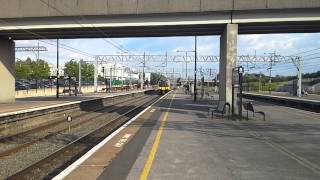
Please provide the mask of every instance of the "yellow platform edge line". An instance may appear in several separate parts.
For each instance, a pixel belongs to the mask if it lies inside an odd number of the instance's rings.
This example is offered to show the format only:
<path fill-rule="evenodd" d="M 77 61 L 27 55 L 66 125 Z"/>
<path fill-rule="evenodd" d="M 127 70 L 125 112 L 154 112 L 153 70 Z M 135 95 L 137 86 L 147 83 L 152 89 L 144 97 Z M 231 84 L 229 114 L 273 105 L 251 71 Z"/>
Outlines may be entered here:
<path fill-rule="evenodd" d="M 160 127 L 158 131 L 155 139 L 151 150 L 148 156 L 148 158 L 145 164 L 142 172 L 140 176 L 140 180 L 147 180 L 152 166 L 153 162 L 159 146 L 160 142 L 164 127 L 168 118 L 169 113 L 174 97 L 175 99 L 176 94 L 176 92 L 171 99 L 169 106 L 169 107 L 165 113 L 161 121 Z"/>

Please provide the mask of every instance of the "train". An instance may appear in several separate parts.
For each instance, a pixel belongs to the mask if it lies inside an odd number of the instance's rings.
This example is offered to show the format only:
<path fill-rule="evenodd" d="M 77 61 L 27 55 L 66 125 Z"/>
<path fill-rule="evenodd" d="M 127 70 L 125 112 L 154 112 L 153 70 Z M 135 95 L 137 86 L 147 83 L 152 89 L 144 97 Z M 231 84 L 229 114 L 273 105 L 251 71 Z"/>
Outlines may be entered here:
<path fill-rule="evenodd" d="M 158 82 L 158 90 L 160 94 L 164 94 L 169 92 L 170 90 L 171 92 L 171 85 L 172 87 L 170 80 L 162 80 Z"/>

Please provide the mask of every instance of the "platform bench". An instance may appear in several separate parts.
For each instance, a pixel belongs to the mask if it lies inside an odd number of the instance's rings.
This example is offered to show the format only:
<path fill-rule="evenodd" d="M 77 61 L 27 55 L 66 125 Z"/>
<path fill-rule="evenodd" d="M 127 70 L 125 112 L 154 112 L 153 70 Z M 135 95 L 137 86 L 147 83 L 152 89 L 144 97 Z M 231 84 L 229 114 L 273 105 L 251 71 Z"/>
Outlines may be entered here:
<path fill-rule="evenodd" d="M 208 116 L 211 111 L 211 116 L 213 119 L 213 114 L 216 113 L 221 113 L 222 115 L 225 114 L 226 110 L 226 107 L 228 107 L 228 119 L 230 119 L 230 104 L 224 101 L 218 101 L 218 105 L 215 107 L 209 107 L 208 112 Z"/>
<path fill-rule="evenodd" d="M 243 104 L 244 108 L 247 112 L 247 120 L 249 120 L 249 112 L 250 110 L 253 114 L 253 118 L 255 115 L 255 114 L 259 114 L 263 115 L 264 122 L 265 120 L 265 112 L 261 111 L 257 111 L 255 110 L 252 102 L 247 102 Z"/>

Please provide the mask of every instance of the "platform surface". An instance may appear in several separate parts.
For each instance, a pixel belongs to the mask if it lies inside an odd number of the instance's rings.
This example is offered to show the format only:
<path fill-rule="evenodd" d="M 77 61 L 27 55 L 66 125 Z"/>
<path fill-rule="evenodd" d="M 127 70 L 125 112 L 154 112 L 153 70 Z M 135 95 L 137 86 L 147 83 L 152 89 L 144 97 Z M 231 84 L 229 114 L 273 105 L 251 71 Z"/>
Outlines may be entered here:
<path fill-rule="evenodd" d="M 40 108 L 53 106 L 58 105 L 63 105 L 67 103 L 77 102 L 98 98 L 104 98 L 112 96 L 115 96 L 127 93 L 141 92 L 138 90 L 134 90 L 132 91 L 127 91 L 111 93 L 93 93 L 82 95 L 77 96 L 73 96 L 61 95 L 58 99 L 54 96 L 35 97 L 17 98 L 15 103 L 0 103 L 0 116 L 6 115 L 11 113 L 35 109 Z"/>
<path fill-rule="evenodd" d="M 130 180 L 141 179 L 163 179 L 167 180 L 186 179 L 204 179 L 213 180 L 246 179 L 254 180 L 259 179 L 271 180 L 320 179 L 320 114 L 300 110 L 256 102 L 255 105 L 257 109 L 266 111 L 268 121 L 263 121 L 261 117 L 253 117 L 248 121 L 233 121 L 220 117 L 207 117 L 208 105 L 206 101 L 193 102 L 192 97 L 178 92 L 172 92 L 149 109 L 137 119 L 120 132 L 89 158 L 68 175 L 66 179 L 126 179 Z"/>

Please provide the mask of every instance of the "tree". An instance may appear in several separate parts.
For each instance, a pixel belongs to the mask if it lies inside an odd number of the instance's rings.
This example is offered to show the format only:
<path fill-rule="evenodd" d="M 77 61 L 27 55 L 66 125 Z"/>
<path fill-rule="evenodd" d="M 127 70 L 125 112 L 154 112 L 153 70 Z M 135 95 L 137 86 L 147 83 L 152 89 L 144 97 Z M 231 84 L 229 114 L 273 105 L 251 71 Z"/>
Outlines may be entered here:
<path fill-rule="evenodd" d="M 93 64 L 89 64 L 84 62 L 83 64 L 82 62 L 82 75 L 83 79 L 87 81 L 89 80 L 93 80 L 94 76 L 94 66 Z"/>
<path fill-rule="evenodd" d="M 35 80 L 42 79 L 47 79 L 49 77 L 50 73 L 50 69 L 48 63 L 43 60 L 40 59 L 36 61 L 32 61 L 31 64 L 32 73 L 31 74 L 32 79 L 37 79 Z"/>
<path fill-rule="evenodd" d="M 79 64 L 78 62 L 74 60 L 71 60 L 65 63 L 65 68 L 64 72 L 66 76 L 76 77 L 78 80 L 79 74 Z M 94 65 L 90 64 L 87 63 L 82 61 L 81 64 L 81 76 L 83 80 L 92 80 L 94 76 Z"/>
<path fill-rule="evenodd" d="M 158 82 L 162 80 L 166 80 L 167 79 L 164 75 L 156 73 L 151 73 L 151 80 L 150 80 L 152 85 L 154 85 L 158 83 Z"/>
<path fill-rule="evenodd" d="M 64 72 L 65 76 L 77 77 L 78 79 L 79 75 L 79 63 L 75 61 L 73 59 L 65 63 L 65 67 Z"/>
<path fill-rule="evenodd" d="M 17 61 L 15 66 L 16 70 L 16 78 L 19 79 L 29 79 L 27 80 L 36 79 L 43 79 L 48 77 L 50 73 L 50 69 L 48 64 L 46 61 L 42 60 L 34 61 L 29 58 L 29 57 L 25 60 L 19 60 Z"/>
<path fill-rule="evenodd" d="M 303 74 L 304 79 L 305 78 L 319 78 L 320 76 L 320 71 L 318 71 L 313 73 L 309 73 Z"/>
<path fill-rule="evenodd" d="M 16 78 L 19 79 L 30 79 L 31 71 L 31 67 L 27 65 L 26 61 L 20 60 L 18 60 L 15 65 L 16 73 Z"/>

